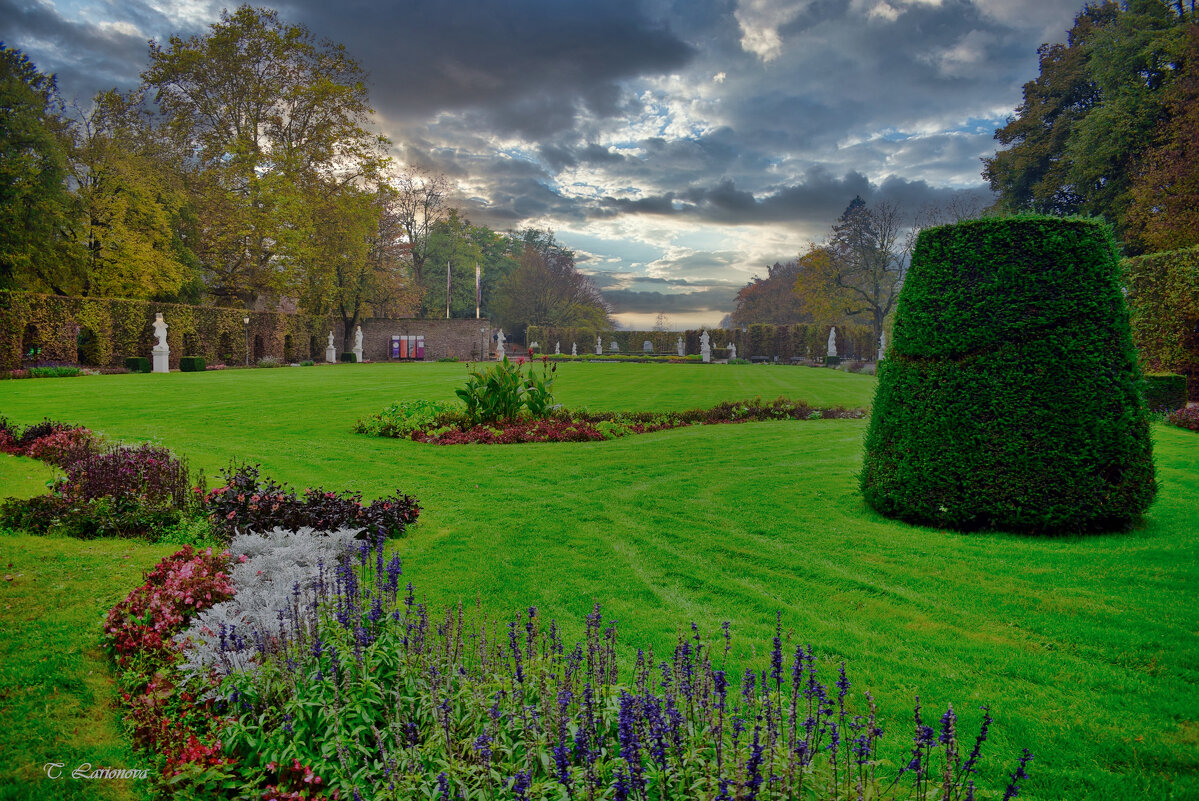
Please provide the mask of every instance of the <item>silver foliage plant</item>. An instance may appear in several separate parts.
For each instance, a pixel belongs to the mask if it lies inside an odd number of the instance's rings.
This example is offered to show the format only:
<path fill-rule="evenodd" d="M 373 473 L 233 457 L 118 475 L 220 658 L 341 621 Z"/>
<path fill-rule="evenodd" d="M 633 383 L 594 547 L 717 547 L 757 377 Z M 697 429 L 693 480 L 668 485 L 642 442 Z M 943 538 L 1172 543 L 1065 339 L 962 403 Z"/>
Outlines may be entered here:
<path fill-rule="evenodd" d="M 232 556 L 230 579 L 236 593 L 232 599 L 217 604 L 197 615 L 189 627 L 175 638 L 185 649 L 179 668 L 185 673 L 206 675 L 213 671 L 225 676 L 233 670 L 254 670 L 254 664 L 244 657 L 256 649 L 222 647 L 222 637 L 228 643 L 278 639 L 294 634 L 296 624 L 308 616 L 299 613 L 314 602 L 314 588 L 320 577 L 321 569 L 331 570 L 340 558 L 361 545 L 353 528 L 322 533 L 306 527 L 294 532 L 277 528 L 263 534 L 250 532 L 234 537 L 229 548 Z"/>

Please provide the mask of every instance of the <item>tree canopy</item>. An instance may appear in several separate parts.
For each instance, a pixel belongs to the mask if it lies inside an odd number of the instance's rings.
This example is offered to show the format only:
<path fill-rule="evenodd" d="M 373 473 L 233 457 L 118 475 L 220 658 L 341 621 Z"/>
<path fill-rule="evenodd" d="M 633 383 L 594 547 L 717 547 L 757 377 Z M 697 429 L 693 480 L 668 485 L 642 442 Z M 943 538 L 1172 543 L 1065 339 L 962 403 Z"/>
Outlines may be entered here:
<path fill-rule="evenodd" d="M 999 195 L 998 205 L 1003 210 L 1104 216 L 1132 251 L 1156 247 L 1152 238 L 1169 206 L 1194 208 L 1199 202 L 1191 182 L 1172 174 L 1178 171 L 1171 154 L 1184 149 L 1194 97 L 1185 88 L 1194 55 L 1188 44 L 1198 21 L 1195 10 L 1175 1 L 1132 0 L 1124 5 L 1108 2 L 1086 6 L 1076 17 L 1064 44 L 1041 45 L 1039 77 L 1024 86 L 1024 99 L 1015 114 L 995 135 L 1003 148 L 984 162 L 983 175 Z"/>

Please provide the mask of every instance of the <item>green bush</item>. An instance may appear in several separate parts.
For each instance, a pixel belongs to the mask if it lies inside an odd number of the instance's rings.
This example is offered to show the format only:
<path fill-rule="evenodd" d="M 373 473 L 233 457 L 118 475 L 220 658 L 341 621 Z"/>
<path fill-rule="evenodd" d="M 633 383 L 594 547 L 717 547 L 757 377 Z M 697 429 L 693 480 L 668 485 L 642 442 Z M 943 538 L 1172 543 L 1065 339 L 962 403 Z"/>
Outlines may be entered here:
<path fill-rule="evenodd" d="M 29 369 L 29 376 L 33 378 L 41 378 L 72 377 L 81 375 L 82 371 L 79 367 L 67 366 L 48 366 L 46 367 L 33 367 Z"/>
<path fill-rule="evenodd" d="M 1140 375 L 1120 283 L 1117 248 L 1109 228 L 1095 220 L 1023 216 L 975 220 L 921 231 L 897 309 L 892 346 L 880 368 L 860 483 L 867 502 L 881 513 L 904 520 L 966 530 L 988 528 L 1035 532 L 1101 530 L 1130 524 L 1149 506 L 1156 490 L 1147 412 L 1140 396 Z"/>
<path fill-rule="evenodd" d="M 203 372 L 206 367 L 205 361 L 202 357 L 194 356 L 185 356 L 180 358 L 180 370 L 183 372 Z"/>
<path fill-rule="evenodd" d="M 1176 251 L 1156 253 L 1125 260 L 1123 265 L 1128 290 L 1133 340 L 1150 370 L 1191 375 L 1191 401 L 1199 398 L 1199 336 L 1199 246 Z"/>
<path fill-rule="evenodd" d="M 153 369 L 150 360 L 145 357 L 127 357 L 124 362 L 126 368 L 132 372 L 150 373 Z"/>
<path fill-rule="evenodd" d="M 1146 375 L 1145 399 L 1146 405 L 1150 410 L 1157 411 L 1161 410 L 1170 411 L 1186 406 L 1188 398 L 1187 378 L 1183 375 L 1167 373 L 1151 373 Z"/>
<path fill-rule="evenodd" d="M 315 365 L 315 362 L 312 360 L 304 360 L 300 362 L 300 366 L 305 367 L 310 367 Z"/>
<path fill-rule="evenodd" d="M 340 352 L 340 361 L 344 363 L 356 363 L 357 361 L 356 354 L 353 352 Z"/>

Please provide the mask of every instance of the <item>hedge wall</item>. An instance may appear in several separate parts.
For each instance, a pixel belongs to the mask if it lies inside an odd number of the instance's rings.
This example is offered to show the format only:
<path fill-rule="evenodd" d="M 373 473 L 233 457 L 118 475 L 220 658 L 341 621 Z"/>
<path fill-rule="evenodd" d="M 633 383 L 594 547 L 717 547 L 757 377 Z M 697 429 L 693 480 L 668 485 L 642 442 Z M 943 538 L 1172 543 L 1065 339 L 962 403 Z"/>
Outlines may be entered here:
<path fill-rule="evenodd" d="M 825 357 L 830 326 L 813 324 L 777 325 L 753 324 L 745 332 L 741 329 L 708 329 L 712 350 L 724 350 L 730 342 L 735 344 L 739 358 L 764 357 L 788 361 L 793 357 L 816 360 Z M 643 352 L 643 341 L 653 342 L 654 352 L 674 354 L 678 337 L 682 334 L 687 355 L 699 354 L 701 330 L 675 331 L 597 331 L 593 329 L 529 326 L 526 335 L 528 342 L 538 342 L 543 353 L 552 353 L 556 342 L 560 342 L 563 353 L 569 354 L 571 343 L 577 343 L 579 355 L 594 354 L 597 333 L 602 334 L 604 351 L 608 354 L 611 341 L 616 340 L 621 353 L 636 354 Z M 877 348 L 870 326 L 837 326 L 837 351 L 842 360 L 874 360 L 877 356 Z"/>
<path fill-rule="evenodd" d="M 249 342 L 251 363 L 264 356 L 295 360 L 314 357 L 309 347 L 314 336 L 320 353 L 331 325 L 328 319 L 309 316 L 118 299 L 65 297 L 0 290 L 0 369 L 16 369 L 31 363 L 60 362 L 104 366 L 122 366 L 126 357 L 149 356 L 155 341 L 152 324 L 156 313 L 162 313 L 168 326 L 171 366 L 177 368 L 182 356 L 200 356 L 209 364 L 245 364 L 246 355 L 246 327 L 242 319 L 249 316 Z"/>
<path fill-rule="evenodd" d="M 1039 532 L 1098 530 L 1126 526 L 1148 507 L 1156 491 L 1147 413 L 1141 395 L 1142 382 L 1120 283 L 1118 251 L 1109 227 L 1095 220 L 1024 216 L 976 220 L 921 231 L 896 312 L 893 343 L 878 373 L 878 385 L 866 440 L 861 485 L 866 501 L 883 514 L 914 522 L 966 530 L 984 528 Z"/>
<path fill-rule="evenodd" d="M 1150 370 L 1173 372 L 1189 376 L 1189 400 L 1199 401 L 1199 246 L 1186 249 L 1131 258 L 1124 261 L 1125 278 L 1132 315 L 1131 323 L 1134 342 Z"/>

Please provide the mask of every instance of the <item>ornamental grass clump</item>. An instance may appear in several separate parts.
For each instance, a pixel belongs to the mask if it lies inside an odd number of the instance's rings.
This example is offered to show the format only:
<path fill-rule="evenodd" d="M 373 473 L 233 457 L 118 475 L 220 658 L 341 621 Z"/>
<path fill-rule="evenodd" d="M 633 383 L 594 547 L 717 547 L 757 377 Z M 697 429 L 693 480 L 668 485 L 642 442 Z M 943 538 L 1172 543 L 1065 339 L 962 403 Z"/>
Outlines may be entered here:
<path fill-rule="evenodd" d="M 912 522 L 964 530 L 996 529 L 1041 533 L 1107 530 L 1129 526 L 1149 507 L 1156 490 L 1147 412 L 1140 394 L 1141 379 L 1119 278 L 1118 250 L 1109 227 L 1095 220 L 1021 216 L 974 220 L 921 231 L 897 308 L 893 337 L 886 360 L 881 363 L 861 475 L 861 487 L 867 502 L 882 514 Z"/>
<path fill-rule="evenodd" d="M 616 622 L 604 620 L 598 604 L 585 619 L 583 641 L 568 645 L 558 624 L 532 607 L 503 622 L 458 605 L 434 617 L 406 583 L 399 558 L 386 552 L 382 535 L 369 540 L 276 532 L 236 538 L 231 553 L 233 597 L 194 614 L 166 604 L 174 637 L 163 649 L 154 637 L 146 645 L 166 660 L 127 660 L 145 693 L 127 697 L 141 743 L 163 767 L 164 792 L 264 797 L 305 790 L 309 798 L 647 799 L 967 799 L 976 797 L 983 749 L 993 720 L 984 706 L 977 736 L 963 737 L 953 706 L 926 723 L 917 699 L 913 736 L 887 739 L 870 693 L 855 697 L 845 666 L 831 665 L 807 645 L 791 642 L 777 616 L 768 667 L 758 670 L 731 665 L 732 639 L 727 622 L 706 639 L 695 624 L 667 655 L 638 650 L 631 672 L 621 675 Z M 142 607 L 128 603 L 110 619 L 111 637 Z M 1006 792 L 1014 797 L 1031 755 L 1024 752 Z M 179 720 L 180 732 L 161 725 L 167 719 Z"/>

